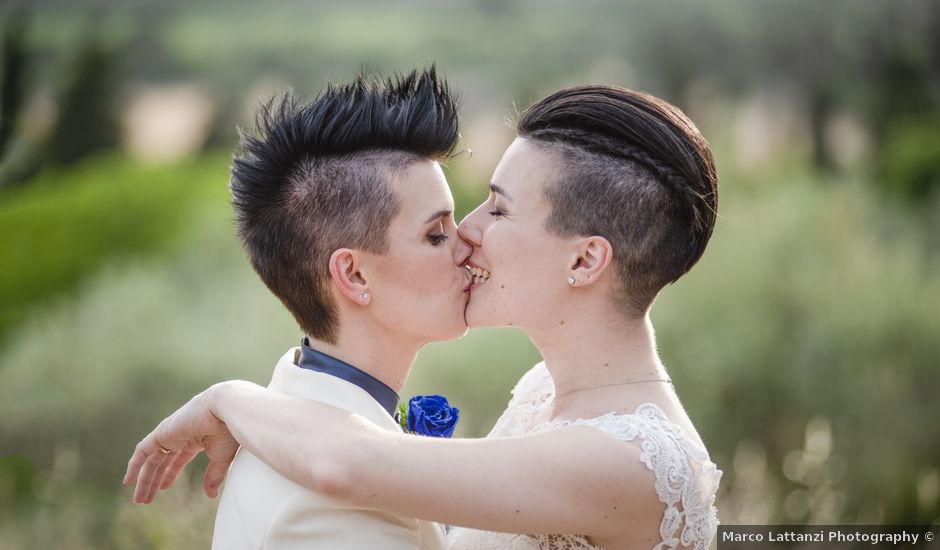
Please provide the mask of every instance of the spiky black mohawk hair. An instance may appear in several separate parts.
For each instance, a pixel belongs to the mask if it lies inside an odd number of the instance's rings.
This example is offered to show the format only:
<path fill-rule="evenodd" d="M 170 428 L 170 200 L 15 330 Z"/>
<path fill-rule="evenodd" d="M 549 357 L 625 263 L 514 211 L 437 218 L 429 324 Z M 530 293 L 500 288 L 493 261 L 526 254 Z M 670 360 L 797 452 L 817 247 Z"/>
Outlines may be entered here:
<path fill-rule="evenodd" d="M 399 210 L 401 199 L 389 182 L 405 173 L 412 162 L 426 160 L 443 161 L 451 154 L 459 139 L 456 101 L 434 67 L 384 79 L 362 72 L 350 84 L 330 85 L 310 102 L 302 102 L 289 92 L 262 105 L 256 117 L 255 133 L 244 133 L 233 162 L 230 186 L 239 235 L 253 267 L 267 286 L 284 303 L 308 336 L 334 343 L 338 333 L 338 311 L 330 290 L 329 258 L 334 250 L 345 247 L 383 254 L 388 247 L 387 228 Z"/>
<path fill-rule="evenodd" d="M 242 133 L 240 152 L 233 160 L 231 187 L 236 216 L 240 220 L 285 191 L 285 182 L 303 161 L 376 149 L 385 149 L 410 153 L 419 157 L 442 161 L 451 154 L 459 139 L 457 104 L 445 80 L 437 76 L 434 65 L 423 71 L 413 70 L 406 75 L 397 74 L 384 79 L 367 72 L 360 72 L 351 83 L 329 85 L 312 101 L 303 104 L 290 92 L 263 104 L 256 116 L 256 135 Z"/>

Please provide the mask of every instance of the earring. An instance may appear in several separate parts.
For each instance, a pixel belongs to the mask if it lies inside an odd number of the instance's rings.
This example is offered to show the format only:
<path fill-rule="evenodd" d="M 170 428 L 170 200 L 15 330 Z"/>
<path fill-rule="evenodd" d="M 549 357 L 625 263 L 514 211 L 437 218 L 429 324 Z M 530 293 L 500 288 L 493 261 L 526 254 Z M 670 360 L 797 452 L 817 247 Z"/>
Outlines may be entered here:
<path fill-rule="evenodd" d="M 574 276 L 572 275 L 568 277 L 568 282 L 570 285 L 574 285 L 576 282 L 576 280 Z"/>
<path fill-rule="evenodd" d="M 368 300 L 369 296 L 369 292 L 365 292 L 360 294 L 360 298 L 363 300 Z"/>

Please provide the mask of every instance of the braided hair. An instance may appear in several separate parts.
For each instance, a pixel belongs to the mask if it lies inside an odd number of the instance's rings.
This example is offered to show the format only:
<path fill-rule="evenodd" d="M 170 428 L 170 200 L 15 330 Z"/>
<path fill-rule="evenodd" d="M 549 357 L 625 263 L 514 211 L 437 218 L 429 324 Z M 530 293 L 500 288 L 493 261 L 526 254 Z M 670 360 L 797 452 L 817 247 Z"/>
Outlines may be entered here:
<path fill-rule="evenodd" d="M 661 288 L 681 277 L 699 260 L 712 233 L 717 215 L 717 176 L 709 146 L 693 123 L 677 108 L 654 96 L 613 86 L 580 86 L 558 91 L 526 109 L 517 122 L 518 135 L 550 151 L 559 162 L 559 176 L 544 188 L 552 210 L 547 222 L 548 229 L 559 235 L 599 235 L 610 241 L 621 287 L 617 299 L 630 316 L 644 315 Z"/>

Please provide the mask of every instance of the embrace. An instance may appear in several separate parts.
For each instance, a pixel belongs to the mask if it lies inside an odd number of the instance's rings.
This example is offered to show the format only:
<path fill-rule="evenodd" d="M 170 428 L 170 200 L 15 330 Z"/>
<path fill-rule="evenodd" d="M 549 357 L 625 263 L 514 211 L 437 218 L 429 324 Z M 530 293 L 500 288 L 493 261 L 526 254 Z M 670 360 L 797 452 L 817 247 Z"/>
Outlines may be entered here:
<path fill-rule="evenodd" d="M 134 502 L 150 503 L 199 452 L 207 453 L 204 491 L 214 498 L 227 475 L 216 518 L 213 549 L 594 549 L 707 548 L 717 528 L 715 496 L 721 476 L 684 409 L 657 354 L 649 311 L 660 289 L 687 273 L 703 254 L 717 216 L 717 177 L 708 143 L 680 109 L 649 95 L 611 86 L 579 86 L 556 92 L 525 109 L 516 122 L 517 136 L 495 168 L 487 200 L 456 225 L 452 196 L 441 167 L 459 140 L 457 108 L 446 83 L 431 69 L 382 80 L 362 74 L 349 84 L 329 86 L 311 102 L 301 102 L 288 95 L 261 108 L 255 133 L 245 135 L 233 162 L 231 188 L 240 237 L 254 270 L 296 319 L 305 337 L 279 360 L 268 388 L 241 381 L 220 382 L 199 394 L 159 424 L 135 449 L 123 482 L 135 485 Z M 506 409 L 486 439 L 423 437 L 403 432 L 395 418 L 398 396 L 418 351 L 429 342 L 461 338 L 469 327 L 517 326 L 528 335 L 544 359 L 518 380 Z"/>

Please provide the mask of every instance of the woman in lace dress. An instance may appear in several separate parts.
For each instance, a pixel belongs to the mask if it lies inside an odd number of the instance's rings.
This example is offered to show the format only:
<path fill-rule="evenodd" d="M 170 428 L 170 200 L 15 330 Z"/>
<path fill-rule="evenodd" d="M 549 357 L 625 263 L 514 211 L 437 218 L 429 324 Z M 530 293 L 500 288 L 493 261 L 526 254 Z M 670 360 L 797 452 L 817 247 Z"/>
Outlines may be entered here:
<path fill-rule="evenodd" d="M 518 381 L 507 409 L 486 439 L 437 439 L 390 433 L 329 405 L 285 397 L 248 382 L 219 383 L 191 400 L 143 440 L 131 460 L 125 482 L 137 482 L 135 501 L 150 502 L 159 489 L 169 487 L 194 453 L 205 450 L 212 461 L 206 476 L 206 493 L 216 494 L 232 454 L 212 452 L 233 438 L 289 479 L 346 502 L 453 525 L 448 542 L 453 549 L 707 548 L 717 526 L 714 502 L 720 475 L 680 402 L 657 355 L 649 311 L 658 291 L 687 272 L 699 260 L 714 227 L 717 205 L 717 182 L 711 154 L 699 131 L 677 108 L 649 95 L 613 87 L 585 86 L 559 91 L 528 108 L 517 124 L 518 135 L 494 171 L 489 198 L 461 222 L 458 232 L 474 248 L 466 263 L 475 278 L 465 315 L 470 326 L 512 326 L 525 330 L 544 358 Z"/>

